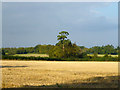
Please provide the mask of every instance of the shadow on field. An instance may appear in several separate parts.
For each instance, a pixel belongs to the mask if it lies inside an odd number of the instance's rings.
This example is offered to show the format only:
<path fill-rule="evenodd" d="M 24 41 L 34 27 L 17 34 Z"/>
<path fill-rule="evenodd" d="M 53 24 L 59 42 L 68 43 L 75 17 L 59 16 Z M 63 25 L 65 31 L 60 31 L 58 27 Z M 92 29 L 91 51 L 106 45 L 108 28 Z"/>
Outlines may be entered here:
<path fill-rule="evenodd" d="M 26 85 L 22 87 L 24 88 L 118 88 L 118 83 L 120 85 L 118 82 L 119 81 L 119 77 L 117 76 L 108 76 L 106 77 L 95 77 L 87 79 L 81 82 L 77 80 L 72 81 L 68 83 L 57 83 L 53 85 L 46 85 L 38 86 Z"/>
<path fill-rule="evenodd" d="M 0 68 L 12 68 L 23 67 L 29 67 L 27 66 L 0 66 Z"/>

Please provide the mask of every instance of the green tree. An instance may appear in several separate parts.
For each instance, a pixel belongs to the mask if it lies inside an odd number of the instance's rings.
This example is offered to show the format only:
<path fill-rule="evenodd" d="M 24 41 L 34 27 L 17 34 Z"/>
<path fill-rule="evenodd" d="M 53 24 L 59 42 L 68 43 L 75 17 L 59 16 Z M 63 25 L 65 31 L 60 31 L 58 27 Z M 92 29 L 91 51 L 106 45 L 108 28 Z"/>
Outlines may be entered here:
<path fill-rule="evenodd" d="M 63 53 L 64 51 L 64 47 L 65 39 L 67 39 L 67 36 L 70 34 L 66 31 L 62 31 L 58 33 L 61 34 L 57 36 L 57 40 L 60 40 L 61 44 L 62 42 L 63 48 Z"/>
<path fill-rule="evenodd" d="M 94 53 L 94 58 L 98 57 L 97 53 Z"/>
<path fill-rule="evenodd" d="M 3 49 L 2 51 L 2 55 L 5 55 L 5 53 Z"/>
<path fill-rule="evenodd" d="M 104 57 L 108 57 L 108 56 L 107 52 L 104 56 Z"/>
<path fill-rule="evenodd" d="M 34 47 L 34 53 L 45 54 L 49 54 L 50 50 L 55 46 L 53 45 L 38 45 Z"/>
<path fill-rule="evenodd" d="M 85 55 L 83 51 L 82 53 L 82 49 L 74 43 L 72 43 L 68 38 L 67 40 L 67 36 L 70 34 L 68 32 L 64 31 L 63 31 L 58 34 L 62 34 L 57 36 L 59 41 L 60 42 L 56 43 L 55 47 L 51 49 L 51 52 L 49 54 L 50 57 L 65 58 L 81 58 Z"/>

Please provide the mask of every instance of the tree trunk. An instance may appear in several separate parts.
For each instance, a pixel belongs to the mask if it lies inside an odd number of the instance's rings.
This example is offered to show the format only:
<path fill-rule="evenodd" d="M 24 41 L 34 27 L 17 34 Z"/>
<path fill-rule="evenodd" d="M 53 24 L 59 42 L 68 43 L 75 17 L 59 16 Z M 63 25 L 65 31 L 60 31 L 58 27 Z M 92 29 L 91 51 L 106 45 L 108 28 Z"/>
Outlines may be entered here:
<path fill-rule="evenodd" d="M 64 37 L 63 39 L 63 53 L 64 51 Z"/>
<path fill-rule="evenodd" d="M 63 53 L 64 51 L 64 43 L 63 45 Z"/>

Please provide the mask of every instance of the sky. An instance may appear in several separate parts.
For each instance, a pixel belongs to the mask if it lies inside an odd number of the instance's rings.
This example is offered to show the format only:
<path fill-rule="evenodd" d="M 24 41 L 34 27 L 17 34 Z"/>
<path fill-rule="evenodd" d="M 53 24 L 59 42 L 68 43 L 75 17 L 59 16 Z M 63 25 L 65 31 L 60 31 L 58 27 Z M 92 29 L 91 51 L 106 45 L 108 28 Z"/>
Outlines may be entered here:
<path fill-rule="evenodd" d="M 69 33 L 68 39 L 80 46 L 84 46 L 89 48 L 89 47 L 106 45 L 111 44 L 115 46 L 115 48 L 118 44 L 118 3 L 116 2 L 65 2 L 15 2 L 4 2 L 2 5 L 2 47 L 33 47 L 39 44 L 50 44 L 54 45 L 58 42 L 57 39 L 57 35 L 58 35 L 60 31 L 68 31 Z"/>

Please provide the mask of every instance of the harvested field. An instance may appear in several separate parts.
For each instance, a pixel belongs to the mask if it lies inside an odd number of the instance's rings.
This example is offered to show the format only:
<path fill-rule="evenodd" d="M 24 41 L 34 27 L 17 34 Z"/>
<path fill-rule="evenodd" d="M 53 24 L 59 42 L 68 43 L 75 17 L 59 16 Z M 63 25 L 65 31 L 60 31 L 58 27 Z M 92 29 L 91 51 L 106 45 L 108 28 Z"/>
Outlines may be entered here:
<path fill-rule="evenodd" d="M 76 87 L 81 88 L 95 88 L 118 87 L 118 62 L 93 62 L 88 61 L 84 62 L 70 61 L 48 61 L 9 61 L 6 60 L 2 61 L 2 86 L 3 88 L 22 87 L 67 87 L 72 88 Z"/>
<path fill-rule="evenodd" d="M 104 54 L 97 54 L 98 57 L 104 57 L 106 55 Z M 118 57 L 118 55 L 112 55 L 108 54 L 108 56 L 114 57 Z M 94 54 L 87 54 L 87 56 L 94 56 Z"/>
<path fill-rule="evenodd" d="M 13 56 L 20 56 L 31 57 L 29 56 L 38 57 L 49 57 L 49 55 L 45 54 L 16 54 Z"/>

